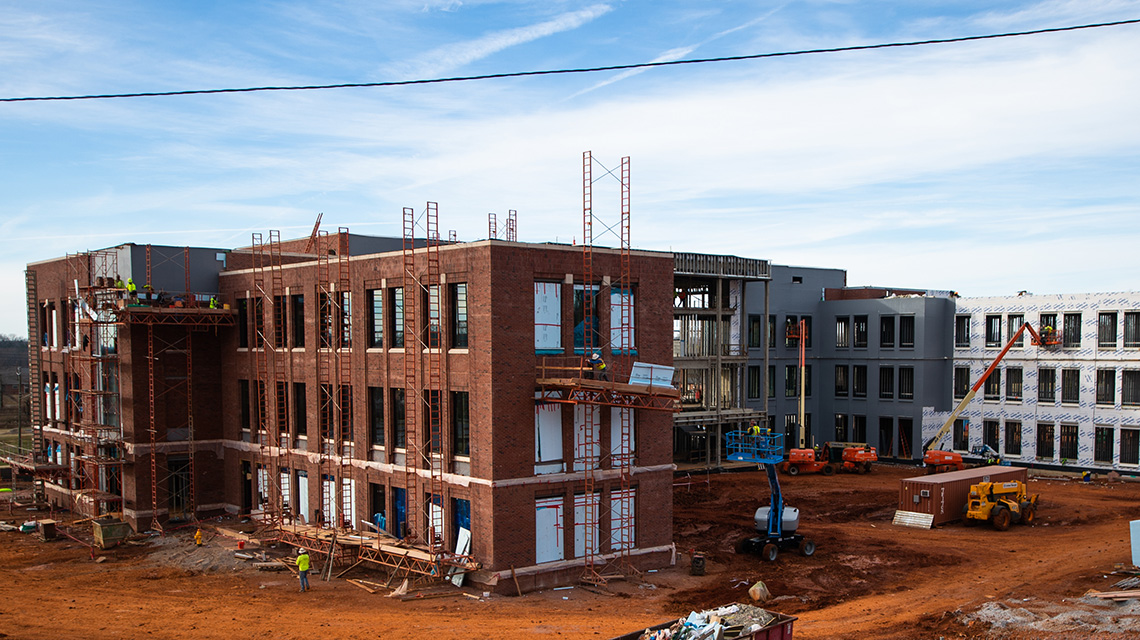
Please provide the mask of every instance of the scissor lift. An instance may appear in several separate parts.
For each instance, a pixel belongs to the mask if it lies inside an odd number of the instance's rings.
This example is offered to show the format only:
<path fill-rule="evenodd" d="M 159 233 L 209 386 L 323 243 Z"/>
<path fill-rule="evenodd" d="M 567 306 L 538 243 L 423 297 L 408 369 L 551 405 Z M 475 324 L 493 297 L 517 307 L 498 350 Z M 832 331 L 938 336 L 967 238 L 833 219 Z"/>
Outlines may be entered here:
<path fill-rule="evenodd" d="M 742 553 L 759 553 L 766 561 L 774 561 L 780 549 L 797 549 L 803 556 L 811 556 L 815 550 L 815 543 L 796 532 L 799 514 L 789 526 L 785 527 L 784 518 L 785 508 L 775 466 L 783 461 L 783 434 L 763 433 L 759 435 L 750 435 L 743 431 L 734 431 L 726 434 L 727 441 L 728 459 L 734 461 L 755 462 L 765 468 L 770 489 L 770 504 L 765 515 L 765 507 L 759 508 L 754 517 L 757 533 L 762 534 L 741 541 L 737 550 Z M 761 527 L 761 520 L 766 520 L 766 528 Z"/>

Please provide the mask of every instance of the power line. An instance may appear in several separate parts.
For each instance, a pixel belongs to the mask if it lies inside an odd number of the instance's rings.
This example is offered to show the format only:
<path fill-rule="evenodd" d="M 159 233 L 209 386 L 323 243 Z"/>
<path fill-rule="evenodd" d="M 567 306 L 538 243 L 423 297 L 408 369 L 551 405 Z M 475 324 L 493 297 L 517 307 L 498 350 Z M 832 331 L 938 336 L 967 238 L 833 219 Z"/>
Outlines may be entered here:
<path fill-rule="evenodd" d="M 744 55 L 578 68 L 513 72 L 465 76 L 381 82 L 286 86 L 264 86 L 240 88 L 211 89 L 61 96 L 19 97 L 0 98 L 0 102 L 60 101 L 152 97 L 281 91 L 297 91 L 358 88 L 389 87 L 553 75 L 590 73 L 695 64 L 751 60 L 808 55 L 956 43 L 1035 35 L 1128 25 L 1140 23 L 1140 18 L 1118 21 L 1023 31 L 950 38 L 800 50 Z"/>

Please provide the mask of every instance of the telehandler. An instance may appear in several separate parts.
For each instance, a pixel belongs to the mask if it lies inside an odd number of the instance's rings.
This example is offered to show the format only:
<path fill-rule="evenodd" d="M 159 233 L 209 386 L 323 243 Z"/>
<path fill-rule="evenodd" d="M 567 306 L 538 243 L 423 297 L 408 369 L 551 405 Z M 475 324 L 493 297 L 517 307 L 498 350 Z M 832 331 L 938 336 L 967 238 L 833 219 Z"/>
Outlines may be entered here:
<path fill-rule="evenodd" d="M 1038 494 L 1028 494 L 1026 485 L 1019 480 L 1003 482 L 982 482 L 971 486 L 967 502 L 963 509 L 963 523 L 968 526 L 980 521 L 989 521 L 996 530 L 1003 531 L 1007 530 L 1012 522 L 1030 525 L 1035 521 Z"/>

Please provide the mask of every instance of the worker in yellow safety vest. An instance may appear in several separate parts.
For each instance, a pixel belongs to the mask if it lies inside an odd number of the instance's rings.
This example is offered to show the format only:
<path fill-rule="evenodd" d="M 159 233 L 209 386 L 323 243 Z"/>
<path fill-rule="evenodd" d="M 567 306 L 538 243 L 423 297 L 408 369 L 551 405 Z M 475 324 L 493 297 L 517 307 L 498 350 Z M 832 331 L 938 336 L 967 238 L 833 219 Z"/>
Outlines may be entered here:
<path fill-rule="evenodd" d="M 134 283 L 132 278 L 128 278 L 126 285 L 127 291 L 129 296 L 133 298 L 137 296 L 137 288 Z"/>
<path fill-rule="evenodd" d="M 608 381 L 608 376 L 606 364 L 600 355 L 596 352 L 589 357 L 589 362 L 594 372 L 594 379 L 596 379 Z"/>
<path fill-rule="evenodd" d="M 298 570 L 298 574 L 300 582 L 300 592 L 304 592 L 308 590 L 309 586 L 308 574 L 310 567 L 310 557 L 307 550 L 303 549 L 299 549 L 299 554 L 296 559 L 296 563 Z"/>

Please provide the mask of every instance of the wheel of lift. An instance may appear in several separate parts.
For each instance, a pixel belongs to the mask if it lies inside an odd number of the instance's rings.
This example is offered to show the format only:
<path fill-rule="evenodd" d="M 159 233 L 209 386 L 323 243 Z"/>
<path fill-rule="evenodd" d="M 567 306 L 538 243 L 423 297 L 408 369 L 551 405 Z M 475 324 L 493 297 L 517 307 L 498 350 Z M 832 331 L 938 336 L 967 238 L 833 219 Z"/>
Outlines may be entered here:
<path fill-rule="evenodd" d="M 999 531 L 1007 531 L 1012 521 L 1012 515 L 1009 509 L 1003 505 L 995 505 L 991 511 L 991 522 L 994 528 Z"/>
<path fill-rule="evenodd" d="M 778 555 L 778 546 L 775 544 L 770 542 L 765 544 L 761 552 L 761 557 L 765 560 L 769 562 L 775 561 Z"/>
<path fill-rule="evenodd" d="M 800 474 L 800 469 L 797 465 L 789 463 L 786 469 L 787 474 L 792 476 L 796 476 Z"/>
<path fill-rule="evenodd" d="M 831 464 L 827 464 L 822 467 L 822 474 L 826 476 L 830 476 L 834 474 L 835 468 Z"/>
<path fill-rule="evenodd" d="M 1026 502 L 1021 504 L 1021 523 L 1028 525 L 1032 525 L 1035 521 L 1035 506 L 1030 503 Z"/>
<path fill-rule="evenodd" d="M 968 517 L 969 506 L 968 504 L 963 506 L 962 511 L 962 521 L 964 526 L 971 527 L 975 525 L 977 521 L 973 519 Z"/>
<path fill-rule="evenodd" d="M 808 557 L 812 556 L 816 550 L 815 544 L 812 540 L 804 538 L 799 544 L 798 549 L 801 555 Z"/>

